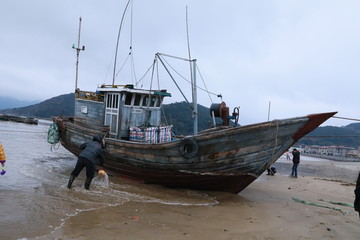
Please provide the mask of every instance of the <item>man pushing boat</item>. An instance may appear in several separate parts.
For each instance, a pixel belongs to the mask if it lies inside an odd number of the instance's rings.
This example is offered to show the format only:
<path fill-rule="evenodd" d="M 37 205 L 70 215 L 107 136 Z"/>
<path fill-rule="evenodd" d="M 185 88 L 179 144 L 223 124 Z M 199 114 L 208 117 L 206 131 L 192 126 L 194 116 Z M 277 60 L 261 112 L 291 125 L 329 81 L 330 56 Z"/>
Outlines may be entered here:
<path fill-rule="evenodd" d="M 79 156 L 75 167 L 71 174 L 70 178 L 68 182 L 67 188 L 71 189 L 72 184 L 75 179 L 80 173 L 85 166 L 86 169 L 86 179 L 84 185 L 85 189 L 89 190 L 91 182 L 94 177 L 95 166 L 99 164 L 102 169 L 104 162 L 102 142 L 102 136 L 99 134 L 97 134 L 93 137 L 93 141 L 84 143 L 79 147 L 83 150 Z"/>

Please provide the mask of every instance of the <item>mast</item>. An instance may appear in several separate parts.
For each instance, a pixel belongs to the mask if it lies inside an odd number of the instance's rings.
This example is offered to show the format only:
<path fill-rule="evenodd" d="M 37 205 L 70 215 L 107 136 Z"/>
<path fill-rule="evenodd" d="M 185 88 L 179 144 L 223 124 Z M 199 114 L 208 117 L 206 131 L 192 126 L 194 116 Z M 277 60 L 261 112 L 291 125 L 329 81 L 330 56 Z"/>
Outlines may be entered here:
<path fill-rule="evenodd" d="M 190 43 L 189 36 L 188 17 L 188 9 L 186 5 L 186 27 L 187 41 L 188 53 L 190 65 L 190 69 L 192 88 L 192 101 L 193 105 L 192 108 L 193 128 L 193 134 L 197 136 L 198 130 L 198 121 L 197 102 L 197 93 L 196 74 L 196 59 L 191 59 Z"/>
<path fill-rule="evenodd" d="M 126 13 L 130 2 L 132 1 L 130 0 L 128 0 L 128 1 L 124 10 L 121 20 L 118 33 L 116 47 L 115 52 L 114 63 L 113 76 L 112 85 L 116 84 L 115 83 L 116 72 L 117 56 L 118 52 L 118 48 L 120 37 L 122 27 L 125 16 Z"/>
<path fill-rule="evenodd" d="M 80 16 L 79 20 L 79 24 L 78 39 L 77 47 L 76 48 L 74 43 L 72 47 L 72 48 L 76 50 L 77 52 L 76 68 L 76 72 L 75 89 L 75 93 L 77 89 L 78 76 L 78 72 L 79 58 L 79 54 L 81 50 L 85 51 L 85 46 L 82 46 L 82 48 L 80 48 L 80 39 L 81 27 L 81 23 L 82 19 Z"/>
<path fill-rule="evenodd" d="M 194 135 L 197 135 L 198 131 L 198 119 L 197 102 L 197 92 L 196 75 L 196 59 L 192 59 L 191 62 L 193 66 L 192 67 L 192 93 L 193 111 L 192 115 L 194 122 L 193 121 L 194 127 L 193 126 L 194 131 Z"/>

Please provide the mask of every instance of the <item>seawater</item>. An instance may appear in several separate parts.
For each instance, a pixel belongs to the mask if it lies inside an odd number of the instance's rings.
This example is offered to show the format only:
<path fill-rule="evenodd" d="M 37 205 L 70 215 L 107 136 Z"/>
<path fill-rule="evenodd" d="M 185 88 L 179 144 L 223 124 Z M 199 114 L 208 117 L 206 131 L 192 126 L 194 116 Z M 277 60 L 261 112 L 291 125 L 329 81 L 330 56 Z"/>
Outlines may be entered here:
<path fill-rule="evenodd" d="M 0 239 L 32 239 L 38 237 L 45 237 L 52 232 L 61 227 L 66 220 L 82 212 L 95 210 L 110 206 L 121 206 L 128 201 L 141 202 L 152 202 L 169 205 L 202 206 L 206 206 L 218 204 L 216 199 L 203 192 L 181 189 L 170 189 L 159 186 L 136 183 L 120 179 L 111 175 L 104 179 L 94 178 L 89 191 L 84 189 L 83 185 L 85 180 L 85 168 L 75 181 L 71 190 L 66 188 L 68 178 L 76 163 L 77 158 L 60 145 L 53 147 L 47 143 L 47 132 L 51 121 L 41 121 L 36 125 L 0 121 L 0 141 L 4 148 L 7 159 L 5 168 L 6 174 L 0 177 Z"/>

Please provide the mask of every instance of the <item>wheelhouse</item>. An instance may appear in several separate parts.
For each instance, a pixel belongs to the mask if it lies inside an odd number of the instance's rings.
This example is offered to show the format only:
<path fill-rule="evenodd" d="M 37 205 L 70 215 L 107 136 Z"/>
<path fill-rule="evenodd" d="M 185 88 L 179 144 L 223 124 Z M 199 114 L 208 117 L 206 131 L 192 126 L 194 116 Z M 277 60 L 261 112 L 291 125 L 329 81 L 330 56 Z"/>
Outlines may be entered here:
<path fill-rule="evenodd" d="M 97 88 L 96 92 L 84 92 L 77 89 L 75 99 L 75 121 L 84 125 L 89 126 L 95 130 L 99 130 L 105 126 L 109 128 L 108 136 L 114 138 L 129 140 L 131 133 L 131 129 L 142 129 L 150 127 L 160 127 L 161 123 L 161 109 L 164 97 L 172 96 L 165 90 L 150 90 L 136 89 L 131 85 L 103 85 Z"/>

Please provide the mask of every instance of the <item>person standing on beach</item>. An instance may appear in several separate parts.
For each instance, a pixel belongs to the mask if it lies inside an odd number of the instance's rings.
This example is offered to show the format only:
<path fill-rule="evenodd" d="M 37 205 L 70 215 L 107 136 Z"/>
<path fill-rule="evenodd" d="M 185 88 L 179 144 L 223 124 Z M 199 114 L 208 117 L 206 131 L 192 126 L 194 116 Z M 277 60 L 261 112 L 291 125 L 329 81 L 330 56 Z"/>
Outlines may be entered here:
<path fill-rule="evenodd" d="M 293 178 L 297 178 L 297 168 L 300 162 L 300 153 L 295 147 L 292 152 L 293 157 L 292 162 L 293 160 L 292 172 L 290 176 L 289 177 Z"/>
<path fill-rule="evenodd" d="M 355 192 L 355 196 L 354 207 L 355 211 L 359 212 L 359 218 L 360 216 L 360 171 L 357 179 L 356 187 L 354 191 Z"/>
<path fill-rule="evenodd" d="M 91 182 L 94 177 L 94 173 L 96 165 L 99 164 L 102 169 L 104 162 L 102 143 L 102 138 L 100 134 L 98 134 L 93 137 L 93 141 L 84 143 L 79 148 L 83 149 L 78 158 L 75 168 L 72 172 L 70 178 L 68 182 L 67 188 L 71 189 L 72 184 L 75 179 L 80 173 L 85 166 L 86 168 L 86 178 L 84 186 L 88 191 L 91 183 Z"/>
<path fill-rule="evenodd" d="M 286 152 L 286 160 L 291 160 L 290 155 L 290 153 L 288 149 Z"/>
<path fill-rule="evenodd" d="M 6 158 L 5 153 L 1 143 L 0 144 L 0 162 L 2 166 L 1 175 L 3 175 L 7 172 L 5 170 L 5 166 Z"/>

